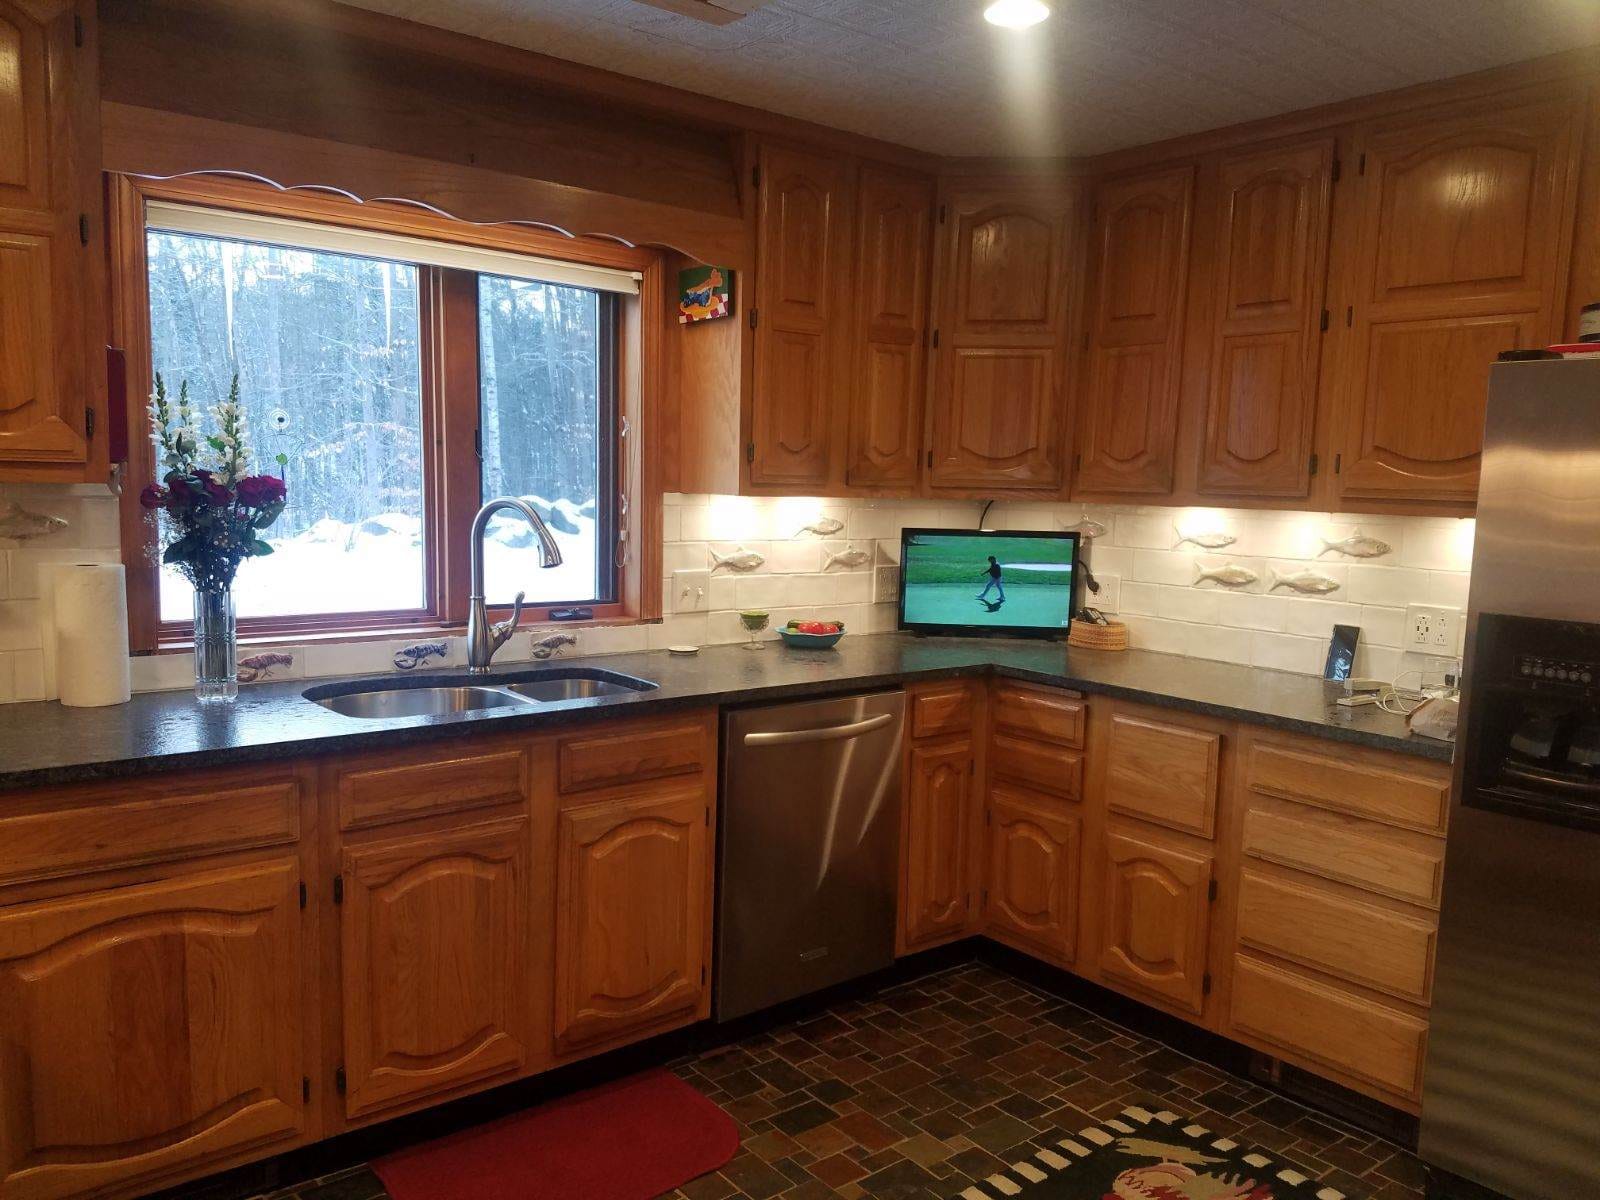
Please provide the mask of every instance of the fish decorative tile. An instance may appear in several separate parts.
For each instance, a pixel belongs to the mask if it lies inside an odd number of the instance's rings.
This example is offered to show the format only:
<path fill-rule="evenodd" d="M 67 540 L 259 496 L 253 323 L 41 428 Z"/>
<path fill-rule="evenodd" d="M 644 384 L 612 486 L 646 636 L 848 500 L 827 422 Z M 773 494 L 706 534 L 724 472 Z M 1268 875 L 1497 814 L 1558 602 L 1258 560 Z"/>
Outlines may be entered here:
<path fill-rule="evenodd" d="M 1391 545 L 1381 540 L 1361 533 L 1358 528 L 1350 537 L 1335 540 L 1325 538 L 1321 539 L 1323 548 L 1317 553 L 1319 557 L 1332 551 L 1348 557 L 1365 558 L 1375 558 L 1391 553 L 1393 549 Z"/>
<path fill-rule="evenodd" d="M 1174 531 L 1179 537 L 1174 549 L 1187 543 L 1209 550 L 1221 549 L 1235 544 L 1238 539 L 1233 535 L 1220 531 L 1205 531 L 1186 535 L 1181 528 L 1174 526 Z"/>
<path fill-rule="evenodd" d="M 741 546 L 736 552 L 726 555 L 720 555 L 714 550 L 709 551 L 714 563 L 713 570 L 724 567 L 734 571 L 743 572 L 754 571 L 766 562 L 765 557 L 757 552 L 746 549 Z"/>
<path fill-rule="evenodd" d="M 1078 533 L 1081 541 L 1091 541 L 1105 536 L 1108 528 L 1102 523 L 1085 517 L 1073 523 L 1064 525 L 1065 531 Z"/>
<path fill-rule="evenodd" d="M 1340 586 L 1338 581 L 1325 574 L 1309 569 L 1303 569 L 1281 574 L 1269 568 L 1267 575 L 1267 584 L 1266 591 L 1270 593 L 1281 587 L 1285 587 L 1304 594 L 1326 594 L 1338 590 Z"/>
<path fill-rule="evenodd" d="M 52 535 L 66 529 L 70 523 L 64 518 L 27 509 L 12 501 L 0 503 L 0 539 L 9 539 L 19 541 L 28 541 Z"/>
<path fill-rule="evenodd" d="M 801 527 L 796 536 L 809 533 L 824 537 L 837 533 L 844 528 L 844 523 L 836 518 L 830 517 L 823 517 Z"/>
<path fill-rule="evenodd" d="M 869 552 L 849 546 L 846 550 L 829 555 L 823 565 L 824 573 L 836 565 L 847 569 L 863 565 L 872 557 Z"/>
<path fill-rule="evenodd" d="M 1237 563 L 1229 562 L 1217 567 L 1207 568 L 1197 563 L 1195 586 L 1211 580 L 1227 588 L 1237 588 L 1246 587 L 1258 581 L 1259 575 L 1254 571 Z"/>

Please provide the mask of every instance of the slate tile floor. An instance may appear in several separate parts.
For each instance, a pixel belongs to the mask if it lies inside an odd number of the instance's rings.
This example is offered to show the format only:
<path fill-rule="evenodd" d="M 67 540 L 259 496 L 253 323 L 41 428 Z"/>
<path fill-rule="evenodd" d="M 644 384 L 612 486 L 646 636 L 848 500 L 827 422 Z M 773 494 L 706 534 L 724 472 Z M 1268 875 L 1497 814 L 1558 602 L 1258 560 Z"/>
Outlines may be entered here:
<path fill-rule="evenodd" d="M 742 1149 L 723 1169 L 672 1192 L 673 1200 L 946 1200 L 1006 1165 L 1131 1105 L 1172 1109 L 1228 1136 L 1271 1150 L 1356 1200 L 1420 1200 L 1423 1180 L 1414 1156 L 1384 1141 L 1122 1028 L 985 964 L 967 962 L 835 1007 L 817 1016 L 675 1064 L 672 1069 L 727 1110 L 740 1125 Z M 378 1200 L 386 1194 L 371 1172 L 359 1168 L 275 1195 L 272 1200 Z"/>

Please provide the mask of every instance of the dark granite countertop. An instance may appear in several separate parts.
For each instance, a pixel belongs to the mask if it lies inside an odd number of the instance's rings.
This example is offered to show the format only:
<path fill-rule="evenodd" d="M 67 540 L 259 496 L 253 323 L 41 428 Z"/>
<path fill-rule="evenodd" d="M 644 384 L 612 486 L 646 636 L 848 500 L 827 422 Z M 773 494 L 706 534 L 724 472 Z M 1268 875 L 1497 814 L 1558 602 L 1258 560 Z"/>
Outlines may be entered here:
<path fill-rule="evenodd" d="M 737 645 L 708 647 L 693 657 L 657 652 L 559 660 L 552 667 L 590 666 L 655 681 L 660 687 L 648 692 L 436 717 L 365 720 L 338 715 L 302 698 L 303 690 L 329 680 L 299 680 L 246 686 L 235 702 L 201 705 L 186 690 L 138 694 L 126 705 L 77 710 L 53 702 L 0 705 L 0 791 L 188 767 L 217 766 L 455 738 L 470 731 L 552 728 L 614 715 L 636 715 L 703 706 L 786 700 L 928 679 L 995 672 L 1003 676 L 1119 697 L 1443 761 L 1451 759 L 1450 745 L 1408 735 L 1403 719 L 1374 709 L 1339 709 L 1314 677 L 1136 650 L 1114 653 L 1075 649 L 1056 643 L 987 639 L 924 639 L 891 634 L 845 638 L 834 652 L 796 651 L 773 644 L 754 654 Z M 495 675 L 526 673 L 534 663 L 505 664 Z"/>

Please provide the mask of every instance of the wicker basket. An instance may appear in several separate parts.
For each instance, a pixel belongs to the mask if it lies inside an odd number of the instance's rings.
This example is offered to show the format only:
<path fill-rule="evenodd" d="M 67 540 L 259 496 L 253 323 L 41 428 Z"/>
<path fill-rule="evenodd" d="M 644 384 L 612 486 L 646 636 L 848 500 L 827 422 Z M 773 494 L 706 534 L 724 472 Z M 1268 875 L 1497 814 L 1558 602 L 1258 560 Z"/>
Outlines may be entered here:
<path fill-rule="evenodd" d="M 1068 641 L 1069 646 L 1092 649 L 1119 651 L 1129 649 L 1128 630 L 1126 624 L 1113 620 L 1104 626 L 1088 621 L 1075 619 L 1071 622 Z"/>

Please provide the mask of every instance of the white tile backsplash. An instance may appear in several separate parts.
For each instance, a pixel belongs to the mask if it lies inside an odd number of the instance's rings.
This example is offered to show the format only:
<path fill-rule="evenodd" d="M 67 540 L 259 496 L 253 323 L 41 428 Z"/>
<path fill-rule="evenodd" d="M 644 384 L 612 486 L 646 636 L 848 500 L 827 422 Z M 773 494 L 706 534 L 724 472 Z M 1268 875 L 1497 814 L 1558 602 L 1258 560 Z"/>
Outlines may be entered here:
<path fill-rule="evenodd" d="M 1418 664 L 1401 647 L 1407 603 L 1466 606 L 1474 522 L 1442 518 L 1403 518 L 1317 513 L 1002 502 L 990 507 L 985 526 L 997 529 L 1062 529 L 1086 518 L 1106 526 L 1106 535 L 1088 543 L 1087 560 L 1103 590 L 1083 600 L 1127 621 L 1134 647 L 1306 673 L 1320 673 L 1333 624 L 1354 624 L 1363 628 L 1358 672 L 1386 678 Z M 661 625 L 595 627 L 578 631 L 580 654 L 620 653 L 673 644 L 713 644 L 745 641 L 738 609 L 765 608 L 774 627 L 794 618 L 815 616 L 842 619 L 853 634 L 893 630 L 895 605 L 872 602 L 873 566 L 898 563 L 900 530 L 908 526 L 978 527 L 981 502 L 749 498 L 668 494 L 663 507 L 663 572 L 711 569 L 716 554 L 752 550 L 765 560 L 752 572 L 712 568 L 706 612 L 675 613 L 669 587 Z M 30 542 L 0 541 L 0 702 L 40 698 L 44 684 L 35 596 L 40 565 L 60 561 L 116 561 L 118 504 L 102 487 L 0 487 L 0 498 L 67 518 L 68 529 Z M 402 640 L 284 646 L 297 662 L 280 675 L 295 677 L 389 670 Z M 188 687 L 192 668 L 186 654 L 136 657 L 132 673 L 136 690 Z M 1334 591 L 1308 596 L 1281 586 L 1268 592 L 1269 569 L 1280 576 L 1310 568 L 1335 580 Z M 1354 560 L 1324 547 L 1359 530 L 1393 547 L 1379 558 Z M 1234 562 L 1257 574 L 1257 581 L 1238 588 L 1196 579 L 1198 565 L 1214 570 Z M 525 661 L 540 628 L 502 648 L 499 661 Z M 829 556 L 855 547 L 871 556 L 858 567 L 825 566 Z M 1227 532 L 1237 541 L 1211 550 L 1180 538 Z M 803 528 L 831 517 L 843 527 L 824 536 Z M 462 639 L 456 637 L 446 664 L 462 661 Z"/>

